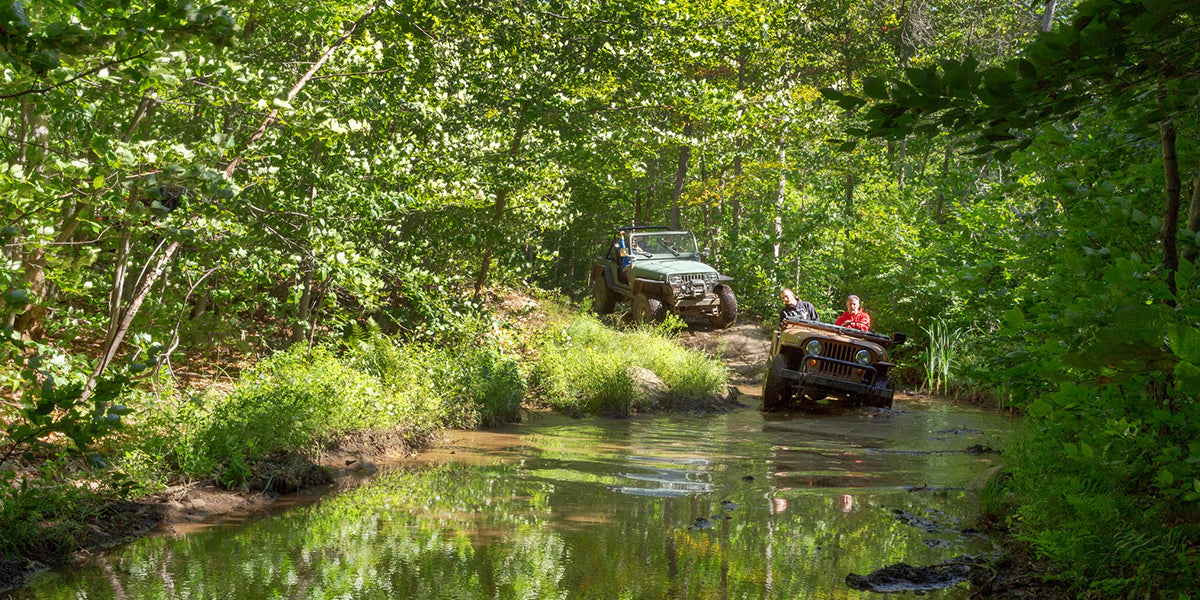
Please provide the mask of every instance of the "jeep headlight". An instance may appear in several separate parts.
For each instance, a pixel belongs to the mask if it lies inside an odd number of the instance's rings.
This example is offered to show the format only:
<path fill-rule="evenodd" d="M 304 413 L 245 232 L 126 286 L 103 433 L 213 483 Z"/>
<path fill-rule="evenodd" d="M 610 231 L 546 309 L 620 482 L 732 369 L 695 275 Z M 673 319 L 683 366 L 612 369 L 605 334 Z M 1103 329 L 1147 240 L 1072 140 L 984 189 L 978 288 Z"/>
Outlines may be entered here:
<path fill-rule="evenodd" d="M 855 362 L 861 365 L 865 365 L 869 364 L 870 360 L 870 354 L 866 349 L 861 349 L 857 351 L 854 357 Z"/>
<path fill-rule="evenodd" d="M 676 286 L 680 284 L 682 280 L 682 276 L 678 274 L 670 274 L 667 278 L 667 283 L 673 286 Z"/>
<path fill-rule="evenodd" d="M 805 349 L 806 354 L 814 356 L 819 356 L 822 348 L 819 340 L 813 339 L 806 344 Z"/>
<path fill-rule="evenodd" d="M 718 273 L 712 272 L 704 274 L 704 281 L 709 283 L 716 282 L 718 278 Z"/>

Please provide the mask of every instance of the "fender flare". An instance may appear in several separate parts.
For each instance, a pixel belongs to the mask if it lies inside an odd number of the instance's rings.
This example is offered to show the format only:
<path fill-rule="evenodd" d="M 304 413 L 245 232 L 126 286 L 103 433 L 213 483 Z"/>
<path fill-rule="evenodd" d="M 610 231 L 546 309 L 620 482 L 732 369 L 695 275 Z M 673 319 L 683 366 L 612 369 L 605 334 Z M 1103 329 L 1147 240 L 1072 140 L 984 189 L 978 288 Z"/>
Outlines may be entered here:
<path fill-rule="evenodd" d="M 608 265 L 594 265 L 589 277 L 589 285 L 594 285 L 595 279 L 598 273 L 604 277 L 606 284 L 609 288 L 613 288 L 615 285 L 615 280 L 612 272 L 612 268 Z"/>
<path fill-rule="evenodd" d="M 632 281 L 630 286 L 632 294 L 645 293 L 657 296 L 664 302 L 673 305 L 674 301 L 673 294 L 669 293 L 670 288 L 664 282 L 641 278 L 637 278 Z"/>

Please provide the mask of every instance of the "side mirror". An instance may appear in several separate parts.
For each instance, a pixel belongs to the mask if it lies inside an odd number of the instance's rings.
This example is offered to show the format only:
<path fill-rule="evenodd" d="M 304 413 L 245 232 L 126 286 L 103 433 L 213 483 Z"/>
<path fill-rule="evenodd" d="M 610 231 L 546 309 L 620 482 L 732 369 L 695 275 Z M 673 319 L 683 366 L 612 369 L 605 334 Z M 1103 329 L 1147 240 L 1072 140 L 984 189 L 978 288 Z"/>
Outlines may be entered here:
<path fill-rule="evenodd" d="M 702 249 L 701 249 L 699 255 L 700 253 L 700 256 L 703 260 L 707 260 L 711 252 L 711 248 L 706 247 Z"/>
<path fill-rule="evenodd" d="M 907 339 L 907 335 L 902 332 L 894 332 L 892 338 L 892 346 L 899 346 L 904 344 Z"/>

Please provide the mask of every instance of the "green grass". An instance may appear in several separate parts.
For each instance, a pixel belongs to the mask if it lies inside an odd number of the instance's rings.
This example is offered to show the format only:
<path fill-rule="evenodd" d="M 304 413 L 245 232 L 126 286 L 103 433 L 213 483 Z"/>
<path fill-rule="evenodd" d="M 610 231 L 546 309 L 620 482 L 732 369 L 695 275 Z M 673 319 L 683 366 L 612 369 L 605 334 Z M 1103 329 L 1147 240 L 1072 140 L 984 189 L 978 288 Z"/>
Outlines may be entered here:
<path fill-rule="evenodd" d="M 555 409 L 624 417 L 637 411 L 699 407 L 726 393 L 729 371 L 723 364 L 699 351 L 684 348 L 671 341 L 669 330 L 644 328 L 621 332 L 609 328 L 590 316 L 577 316 L 572 321 L 544 333 L 537 345 L 538 355 L 529 378 L 540 402 Z M 646 368 L 656 374 L 666 386 L 666 392 L 656 400 L 640 396 L 635 390 L 628 374 L 630 367 Z"/>
<path fill-rule="evenodd" d="M 315 460 L 326 443 L 350 432 L 374 429 L 400 430 L 415 444 L 441 428 L 487 426 L 518 419 L 525 392 L 524 378 L 515 360 L 494 347 L 476 346 L 440 349 L 418 344 L 406 344 L 374 332 L 349 341 L 341 354 L 326 346 L 308 350 L 299 345 L 266 359 L 247 372 L 228 395 L 162 402 L 142 424 L 147 433 L 136 448 L 126 453 L 120 468 L 147 478 L 153 474 L 215 480 L 228 488 L 242 486 L 254 475 L 256 462 L 295 453 Z"/>

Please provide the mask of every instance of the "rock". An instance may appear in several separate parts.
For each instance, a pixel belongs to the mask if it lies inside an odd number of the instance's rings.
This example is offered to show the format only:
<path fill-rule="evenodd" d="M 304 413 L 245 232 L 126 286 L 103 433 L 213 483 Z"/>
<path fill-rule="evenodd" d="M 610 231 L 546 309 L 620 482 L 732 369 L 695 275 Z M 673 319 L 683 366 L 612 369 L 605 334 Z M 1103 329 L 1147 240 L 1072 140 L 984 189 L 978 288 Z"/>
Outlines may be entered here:
<path fill-rule="evenodd" d="M 941 564 L 923 567 L 916 567 L 903 563 L 899 563 L 883 568 L 864 576 L 852 573 L 846 576 L 845 582 L 851 589 L 881 593 L 908 592 L 926 592 L 959 584 L 967 580 L 970 568 L 960 558 Z"/>
<path fill-rule="evenodd" d="M 353 472 L 363 475 L 372 475 L 378 472 L 378 467 L 370 462 L 362 461 L 352 467 Z"/>
<path fill-rule="evenodd" d="M 638 366 L 630 366 L 626 372 L 631 381 L 636 400 L 635 404 L 652 408 L 659 406 L 669 389 L 667 385 L 652 371 Z"/>
<path fill-rule="evenodd" d="M 980 444 L 975 444 L 968 447 L 963 451 L 968 454 L 978 455 L 995 453 L 999 453 L 999 451 L 987 446 L 984 446 Z"/>

